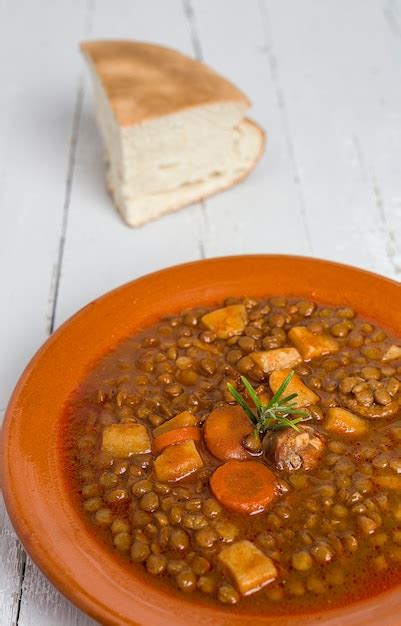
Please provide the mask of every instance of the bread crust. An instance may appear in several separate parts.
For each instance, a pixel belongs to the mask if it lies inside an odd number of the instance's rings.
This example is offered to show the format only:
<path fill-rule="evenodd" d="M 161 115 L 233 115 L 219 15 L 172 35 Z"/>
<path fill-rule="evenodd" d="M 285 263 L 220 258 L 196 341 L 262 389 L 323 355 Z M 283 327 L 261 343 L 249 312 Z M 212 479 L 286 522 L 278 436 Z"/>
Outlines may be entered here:
<path fill-rule="evenodd" d="M 253 170 L 262 156 L 264 151 L 267 139 L 265 131 L 255 122 L 249 118 L 245 118 L 242 123 L 251 125 L 259 134 L 260 142 L 259 150 L 249 168 L 242 172 L 227 183 L 220 186 L 216 186 L 216 188 L 206 193 L 202 193 L 192 198 L 190 202 L 187 200 L 179 201 L 173 206 L 166 211 L 164 210 L 151 217 L 144 217 L 143 220 L 138 221 L 134 224 L 129 222 L 125 213 L 125 209 L 118 203 L 112 189 L 107 185 L 107 189 L 112 199 L 114 205 L 120 215 L 127 226 L 134 228 L 143 226 L 148 223 L 156 220 L 163 216 L 177 211 L 190 205 L 198 203 L 216 194 L 229 189 L 244 180 Z"/>
<path fill-rule="evenodd" d="M 209 104 L 233 102 L 243 104 L 245 110 L 251 103 L 239 89 L 206 65 L 179 52 L 165 47 L 146 43 L 120 40 L 83 41 L 81 49 L 87 60 L 97 74 L 105 91 L 117 123 L 122 127 L 126 127 L 191 108 Z"/>

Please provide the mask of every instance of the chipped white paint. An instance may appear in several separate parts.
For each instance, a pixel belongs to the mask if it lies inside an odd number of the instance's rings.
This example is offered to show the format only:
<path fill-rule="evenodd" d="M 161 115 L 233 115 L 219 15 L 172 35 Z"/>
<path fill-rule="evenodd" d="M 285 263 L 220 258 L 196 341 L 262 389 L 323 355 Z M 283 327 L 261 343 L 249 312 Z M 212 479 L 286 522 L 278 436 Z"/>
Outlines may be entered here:
<path fill-rule="evenodd" d="M 0 7 L 0 74 L 2 113 L 0 120 L 0 355 L 0 417 L 4 411 L 12 386 L 28 359 L 52 329 L 89 300 L 123 282 L 166 265 L 209 256 L 251 252 L 277 252 L 309 254 L 355 264 L 400 279 L 401 268 L 401 0 L 231 0 L 229 11 L 226 0 L 43 0 L 39 4 L 20 0 L 2 0 Z M 93 119 L 90 86 L 76 46 L 83 37 L 127 37 L 163 43 L 202 59 L 234 80 L 254 101 L 252 115 L 268 130 L 268 150 L 252 177 L 233 190 L 132 232 L 118 220 L 104 189 L 100 143 Z M 94 623 L 69 603 L 44 578 L 21 549 L 0 502 L 0 626 L 88 626 Z"/>

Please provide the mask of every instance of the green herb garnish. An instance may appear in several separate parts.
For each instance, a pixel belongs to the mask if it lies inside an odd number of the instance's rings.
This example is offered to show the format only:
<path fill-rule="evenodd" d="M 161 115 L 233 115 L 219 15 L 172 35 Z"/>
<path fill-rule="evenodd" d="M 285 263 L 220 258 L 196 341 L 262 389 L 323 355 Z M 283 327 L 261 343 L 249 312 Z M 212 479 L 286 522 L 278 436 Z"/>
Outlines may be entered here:
<path fill-rule="evenodd" d="M 294 370 L 292 370 L 285 379 L 275 394 L 267 404 L 263 404 L 251 384 L 246 377 L 241 376 L 241 380 L 254 404 L 256 410 L 252 409 L 241 394 L 229 382 L 227 385 L 228 390 L 233 397 L 246 413 L 258 434 L 263 436 L 268 431 L 273 431 L 284 428 L 290 427 L 300 433 L 297 424 L 305 419 L 308 415 L 306 412 L 299 410 L 293 400 L 297 397 L 298 393 L 293 393 L 287 396 L 283 396 L 285 391 L 294 376 Z M 297 416 L 292 419 L 287 416 Z"/>

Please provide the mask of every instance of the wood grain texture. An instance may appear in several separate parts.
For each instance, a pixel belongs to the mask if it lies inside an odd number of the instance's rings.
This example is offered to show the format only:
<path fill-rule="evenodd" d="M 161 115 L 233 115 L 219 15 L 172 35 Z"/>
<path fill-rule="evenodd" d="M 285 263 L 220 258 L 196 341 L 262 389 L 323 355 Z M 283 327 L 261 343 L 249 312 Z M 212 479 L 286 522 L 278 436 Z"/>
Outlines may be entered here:
<path fill-rule="evenodd" d="M 401 90 L 400 81 L 394 79 L 398 64 L 387 45 L 388 29 L 378 2 L 358 0 L 350 3 L 343 0 L 334 4 L 328 0 L 318 3 L 307 0 L 303 3 L 269 3 L 262 0 L 262 10 L 274 47 L 286 101 L 292 123 L 291 133 L 300 166 L 300 179 L 303 187 L 314 246 L 314 254 L 340 260 L 395 276 L 397 271 L 388 245 L 393 223 L 389 198 L 385 197 L 382 179 L 383 171 L 393 171 L 392 180 L 396 178 L 392 161 L 398 160 L 395 142 L 389 143 L 390 137 L 400 133 L 401 124 L 399 105 Z M 286 43 L 285 37 L 292 42 L 291 49 Z M 296 57 L 298 71 L 293 70 Z M 286 19 L 291 9 L 292 20 Z"/>
<path fill-rule="evenodd" d="M 84 18 L 83 2 L 57 4 L 48 1 L 41 3 L 42 13 L 39 21 L 36 8 L 30 3 L 15 3 L 10 0 L 2 3 L 0 22 L 2 31 L 0 39 L 0 79 L 2 87 L 2 111 L 0 131 L 0 199 L 2 207 L 0 237 L 0 277 L 2 289 L 2 306 L 0 312 L 0 346 L 14 346 L 0 366 L 0 408 L 4 409 L 8 397 L 16 378 L 27 359 L 46 337 L 52 312 L 54 285 L 66 191 L 66 182 L 78 77 L 77 67 L 71 64 L 71 52 L 81 31 Z M 36 25 L 26 29 L 22 45 L 17 32 L 22 22 Z M 62 34 L 58 33 L 53 26 L 59 21 L 63 23 Z"/>
<path fill-rule="evenodd" d="M 19 606 L 22 576 L 23 570 L 25 566 L 25 554 L 13 530 L 4 507 L 2 495 L 0 493 L 0 604 L 1 608 L 0 619 L 0 624 L 9 625 L 16 624 Z"/>
<path fill-rule="evenodd" d="M 0 83 L 2 87 L 2 114 L 0 118 L 0 283 L 2 291 L 0 317 L 0 417 L 4 411 L 13 384 L 28 359 L 52 329 L 93 298 L 127 280 L 168 265 L 209 256 L 254 252 L 277 252 L 314 255 L 350 263 L 400 279 L 401 266 L 401 0 L 302 0 L 230 0 L 201 0 L 42 0 L 39 4 L 21 0 L 2 0 L 0 7 Z M 94 121 L 91 88 L 78 49 L 79 40 L 90 37 L 132 38 L 171 46 L 205 61 L 240 87 L 255 102 L 251 115 L 268 130 L 267 153 L 250 178 L 232 190 L 134 231 L 126 228 L 115 213 L 104 186 L 102 148 Z M 0 502 L 0 626 L 88 626 L 95 623 L 77 610 L 51 586 L 21 549 Z"/>
<path fill-rule="evenodd" d="M 24 580 L 22 588 L 22 599 L 17 624 L 25 626 L 95 626 L 96 622 L 91 619 L 82 613 L 72 604 L 59 593 L 47 579 L 43 576 L 28 556 L 27 559 Z"/>

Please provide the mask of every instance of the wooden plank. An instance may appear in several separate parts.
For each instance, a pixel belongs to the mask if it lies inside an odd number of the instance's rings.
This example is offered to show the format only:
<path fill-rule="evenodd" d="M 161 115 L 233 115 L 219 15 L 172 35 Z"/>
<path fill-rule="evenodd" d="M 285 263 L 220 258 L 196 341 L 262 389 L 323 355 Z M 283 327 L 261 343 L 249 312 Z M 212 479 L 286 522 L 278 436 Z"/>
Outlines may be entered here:
<path fill-rule="evenodd" d="M 2 306 L 0 310 L 0 342 L 2 358 L 0 365 L 0 413 L 2 417 L 9 396 L 17 378 L 28 359 L 48 334 L 53 305 L 54 286 L 65 198 L 67 165 L 71 154 L 72 124 L 77 97 L 77 73 L 69 51 L 85 18 L 85 5 L 79 2 L 56 4 L 48 0 L 41 2 L 40 10 L 34 4 L 3 0 L 0 9 L 0 80 L 2 87 L 2 114 L 0 124 L 0 200 L 2 208 L 0 215 L 0 280 L 2 287 Z M 0 506 L 0 558 L 2 565 L 0 576 L 0 591 L 1 619 L 4 624 L 17 624 L 20 607 L 22 578 L 25 568 L 25 556 L 7 518 L 2 500 Z M 55 28 L 61 22 L 63 29 Z"/>
<path fill-rule="evenodd" d="M 308 254 L 312 253 L 308 222 L 305 215 L 303 193 L 298 171 L 299 167 L 294 157 L 292 141 L 288 126 L 287 112 L 274 64 L 270 63 L 266 51 L 265 37 L 257 0 L 249 0 L 245 3 L 240 0 L 230 2 L 230 19 L 227 19 L 227 3 L 222 0 L 213 2 L 187 1 L 191 17 L 192 27 L 197 39 L 201 41 L 201 52 L 204 60 L 243 89 L 253 102 L 253 107 L 249 114 L 267 130 L 267 152 L 253 174 L 240 185 L 223 194 L 210 199 L 205 210 L 207 219 L 204 245 L 207 256 L 218 256 L 226 254 L 272 252 L 290 252 L 294 254 Z"/>
<path fill-rule="evenodd" d="M 165 217 L 140 229 L 131 229 L 125 226 L 117 214 L 105 189 L 103 166 L 103 151 L 94 119 L 91 85 L 87 73 L 85 79 L 85 93 L 81 131 L 78 143 L 76 169 L 73 188 L 57 312 L 57 324 L 79 308 L 102 293 L 124 282 L 162 267 L 202 257 L 201 209 L 196 205 Z M 155 42 L 176 48 L 185 53 L 192 55 L 192 42 L 181 0 L 175 0 L 165 3 L 154 0 L 146 2 L 127 0 L 119 1 L 119 11 L 115 11 L 115 5 L 105 0 L 97 2 L 93 22 L 92 38 L 128 38 Z"/>
<path fill-rule="evenodd" d="M 18 622 L 18 626 L 95 626 L 97 623 L 79 610 L 59 593 L 57 589 L 43 576 L 29 557 L 27 559 L 24 579 L 22 600 Z"/>
<path fill-rule="evenodd" d="M 6 0 L 2 5 L 0 20 L 0 79 L 2 87 L 2 112 L 0 130 L 0 200 L 3 207 L 0 218 L 0 280 L 2 287 L 2 306 L 0 310 L 0 342 L 3 358 L 0 364 L 0 408 L 4 409 L 13 386 L 27 360 L 47 336 L 52 311 L 55 274 L 58 256 L 74 110 L 77 98 L 77 67 L 74 61 L 76 40 L 84 18 L 85 5 L 81 3 L 56 3 L 46 0 L 41 3 L 41 9 L 31 4 Z M 21 21 L 29 27 L 21 38 Z M 64 24 L 61 30 L 54 27 L 58 23 Z"/>
<path fill-rule="evenodd" d="M 362 116 L 357 116 L 358 127 L 355 134 L 355 144 L 361 168 L 372 188 L 380 217 L 380 227 L 383 231 L 386 242 L 386 254 L 391 264 L 391 275 L 397 279 L 401 278 L 401 194 L 400 190 L 401 170 L 401 0 L 387 0 L 378 3 L 373 0 L 369 0 L 369 10 L 373 16 L 367 25 L 366 37 L 375 42 L 375 47 L 369 49 L 363 57 L 360 50 L 356 51 L 355 65 L 359 65 L 363 74 L 363 83 L 371 86 L 359 95 L 361 104 L 366 99 Z"/>
<path fill-rule="evenodd" d="M 388 28 L 383 17 L 382 2 L 360 0 L 335 2 L 307 0 L 302 3 L 261 0 L 260 5 L 268 47 L 274 58 L 290 122 L 290 131 L 299 168 L 314 254 L 368 268 L 395 277 L 394 251 L 390 250 L 393 217 L 382 187 L 384 172 L 391 180 L 391 190 L 399 192 L 399 175 L 395 171 L 400 161 L 399 140 L 388 140 L 400 126 L 401 84 L 399 77 L 399 60 L 393 58 L 388 45 Z"/>

